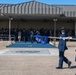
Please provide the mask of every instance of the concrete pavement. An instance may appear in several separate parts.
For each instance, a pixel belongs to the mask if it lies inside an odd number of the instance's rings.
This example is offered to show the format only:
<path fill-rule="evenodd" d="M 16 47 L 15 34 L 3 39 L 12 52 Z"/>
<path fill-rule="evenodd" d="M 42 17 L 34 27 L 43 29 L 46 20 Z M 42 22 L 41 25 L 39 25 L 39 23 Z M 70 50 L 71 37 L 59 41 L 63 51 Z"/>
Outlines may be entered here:
<path fill-rule="evenodd" d="M 76 73 L 76 69 L 75 54 L 76 56 L 75 50 L 76 48 L 74 47 L 69 47 L 69 49 L 65 52 L 65 56 L 72 61 L 72 66 L 71 64 L 72 68 L 70 69 L 66 68 L 68 67 L 68 65 L 64 63 L 64 66 L 63 64 L 64 69 L 58 69 L 54 68 L 57 67 L 58 63 L 58 55 L 52 55 L 50 54 L 46 56 L 45 54 L 44 56 L 42 55 L 38 56 L 40 55 L 8 55 L 10 54 L 6 55 L 1 54 L 0 57 L 0 75 L 75 75 Z M 55 50 L 53 51 L 55 52 L 59 52 L 57 51 L 58 49 L 57 48 L 53 49 L 55 48 L 49 50 L 51 51 Z M 1 48 L 0 50 L 5 50 Z M 36 49 L 34 50 L 36 50 L 40 49 L 38 48 Z M 41 49 L 44 50 L 45 50 L 45 49 Z M 28 51 L 28 48 L 27 49 Z M 48 50 L 50 49 L 47 49 Z"/>

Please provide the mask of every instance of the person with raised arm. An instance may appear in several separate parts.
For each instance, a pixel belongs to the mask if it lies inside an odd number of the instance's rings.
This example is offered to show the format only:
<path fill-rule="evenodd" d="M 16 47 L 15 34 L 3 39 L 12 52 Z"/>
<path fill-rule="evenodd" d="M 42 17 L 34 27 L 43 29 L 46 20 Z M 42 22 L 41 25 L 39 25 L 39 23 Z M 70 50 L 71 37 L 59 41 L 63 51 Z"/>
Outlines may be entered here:
<path fill-rule="evenodd" d="M 63 60 L 67 65 L 68 63 L 68 68 L 71 68 L 71 63 L 73 63 L 64 56 L 65 50 L 67 50 L 68 49 L 66 45 L 66 39 L 72 39 L 68 37 L 66 37 L 65 30 L 61 30 L 61 33 L 59 42 L 58 46 L 59 52 L 59 62 L 58 67 L 55 68 L 58 69 L 62 69 L 63 67 Z"/>

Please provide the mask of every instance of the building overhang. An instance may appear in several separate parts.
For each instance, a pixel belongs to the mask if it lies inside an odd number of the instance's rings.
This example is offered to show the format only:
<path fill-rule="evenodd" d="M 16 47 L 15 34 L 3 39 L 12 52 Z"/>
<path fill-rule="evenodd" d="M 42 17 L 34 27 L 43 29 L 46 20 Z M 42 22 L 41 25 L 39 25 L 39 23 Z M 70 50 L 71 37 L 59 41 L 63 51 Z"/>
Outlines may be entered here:
<path fill-rule="evenodd" d="M 9 18 L 13 18 L 15 20 L 25 19 L 26 20 L 39 20 L 48 19 L 52 19 L 56 17 L 59 17 L 59 15 L 57 14 L 50 15 L 46 14 L 48 15 L 40 14 L 12 14 L 2 13 L 0 17 L 0 20 L 8 20 Z"/>
<path fill-rule="evenodd" d="M 76 17 L 69 17 L 63 16 L 56 14 L 51 15 L 37 14 L 26 14 L 28 15 L 24 14 L 10 14 L 4 13 L 0 15 L 0 20 L 9 20 L 9 18 L 12 18 L 13 20 L 17 20 L 30 21 L 37 21 L 38 20 L 43 21 L 41 20 L 49 21 L 53 21 L 53 19 L 56 19 L 60 21 L 68 21 L 69 20 L 76 21 Z"/>

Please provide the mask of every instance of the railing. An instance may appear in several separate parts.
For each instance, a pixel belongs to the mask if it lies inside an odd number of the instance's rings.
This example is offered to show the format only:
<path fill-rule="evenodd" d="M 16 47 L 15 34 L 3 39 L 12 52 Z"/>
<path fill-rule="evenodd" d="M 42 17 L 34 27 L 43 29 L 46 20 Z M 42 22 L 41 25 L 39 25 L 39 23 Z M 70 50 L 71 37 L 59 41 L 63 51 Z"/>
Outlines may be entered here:
<path fill-rule="evenodd" d="M 9 40 L 9 36 L 7 35 L 3 35 L 1 36 L 0 37 L 0 41 L 8 41 Z M 11 40 L 14 40 L 15 39 L 13 34 L 11 37 Z"/>

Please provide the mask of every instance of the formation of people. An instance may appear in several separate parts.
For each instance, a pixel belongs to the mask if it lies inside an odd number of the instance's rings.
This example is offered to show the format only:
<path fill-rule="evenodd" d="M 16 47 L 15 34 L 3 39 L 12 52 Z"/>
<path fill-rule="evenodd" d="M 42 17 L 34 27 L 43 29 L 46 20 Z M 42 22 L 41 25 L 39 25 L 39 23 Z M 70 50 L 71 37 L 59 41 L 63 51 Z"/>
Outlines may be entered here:
<path fill-rule="evenodd" d="M 26 41 L 24 42 L 29 41 L 33 43 L 36 39 L 35 38 L 36 35 L 45 36 L 54 36 L 54 30 L 47 29 L 41 28 L 43 29 L 35 29 L 31 28 L 26 30 L 25 28 L 21 29 L 15 29 L 15 28 L 11 30 L 11 34 L 14 35 L 14 40 L 16 41 L 20 41 L 18 42 L 22 41 Z M 64 29 L 60 30 L 56 30 L 56 36 L 60 37 L 59 44 L 58 43 L 59 55 L 59 60 L 58 67 L 55 68 L 58 69 L 63 69 L 63 63 L 64 61 L 67 65 L 68 63 L 68 68 L 72 68 L 71 67 L 72 62 L 68 59 L 65 57 L 65 51 L 68 49 L 66 45 L 66 40 L 67 36 L 74 36 L 75 34 L 76 33 L 72 30 L 73 31 L 69 30 L 69 32 Z M 0 37 L 5 34 L 6 35 L 10 34 L 9 33 L 8 31 L 10 30 L 6 29 L 5 30 L 3 29 L 1 30 L 0 31 Z M 1 31 L 2 31 L 2 32 L 1 33 Z M 37 40 L 38 40 L 38 39 L 37 38 Z M 76 58 L 75 59 L 76 61 Z"/>
<path fill-rule="evenodd" d="M 13 36 L 15 41 L 26 41 L 24 42 L 29 41 L 33 42 L 35 40 L 34 36 L 38 34 L 38 35 L 45 36 L 54 36 L 54 30 L 45 28 L 46 29 L 42 28 L 41 29 L 37 29 L 29 28 L 31 29 L 19 28 L 21 29 L 16 28 L 12 28 L 11 31 L 11 36 Z M 4 37 L 8 37 L 9 33 L 9 29 L 7 28 L 1 28 L 0 31 L 0 37 L 2 38 L 7 40 L 7 38 L 3 38 Z M 68 36 L 74 36 L 75 34 L 74 30 L 67 30 L 66 32 Z M 57 29 L 56 32 L 56 36 L 59 37 L 61 32 L 59 32 L 61 31 Z"/>

